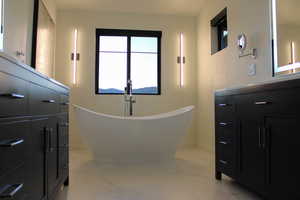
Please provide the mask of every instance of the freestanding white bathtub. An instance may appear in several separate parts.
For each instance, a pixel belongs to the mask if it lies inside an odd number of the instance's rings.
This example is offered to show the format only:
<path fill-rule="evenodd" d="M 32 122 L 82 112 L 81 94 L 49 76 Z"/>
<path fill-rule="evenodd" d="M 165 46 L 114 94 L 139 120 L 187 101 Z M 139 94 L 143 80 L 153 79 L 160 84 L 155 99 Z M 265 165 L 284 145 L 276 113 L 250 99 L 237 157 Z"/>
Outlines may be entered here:
<path fill-rule="evenodd" d="M 187 107 L 171 112 L 157 115 L 142 117 L 121 117 L 98 113 L 92 111 L 76 105 L 73 105 L 75 112 L 77 123 L 79 127 L 80 134 L 93 152 L 96 161 L 101 162 L 119 163 L 154 162 L 164 162 L 174 160 L 176 149 L 181 139 L 186 133 L 192 119 L 192 113 L 194 106 Z"/>

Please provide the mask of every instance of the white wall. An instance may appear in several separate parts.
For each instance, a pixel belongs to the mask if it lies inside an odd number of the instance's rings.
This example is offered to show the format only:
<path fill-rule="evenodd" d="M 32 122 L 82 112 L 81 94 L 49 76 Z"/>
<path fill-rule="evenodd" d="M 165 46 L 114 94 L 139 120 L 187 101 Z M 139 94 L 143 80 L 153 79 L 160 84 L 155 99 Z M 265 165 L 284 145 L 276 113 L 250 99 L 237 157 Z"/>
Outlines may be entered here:
<path fill-rule="evenodd" d="M 199 147 L 210 151 L 214 151 L 214 91 L 218 89 L 242 85 L 250 83 L 255 83 L 273 79 L 272 78 L 271 53 L 270 18 L 269 11 L 269 0 L 232 0 L 228 1 L 212 0 L 207 1 L 198 18 L 198 31 L 197 35 L 198 39 L 198 87 L 197 91 L 198 95 L 198 116 L 197 120 L 198 128 L 197 142 Z M 214 55 L 210 54 L 211 46 L 210 22 L 224 7 L 228 7 L 228 23 L 229 35 L 228 48 Z M 258 48 L 258 57 L 255 61 L 250 57 L 239 59 L 236 45 L 237 37 L 241 32 L 247 35 L 249 44 L 248 48 Z M 257 64 L 257 72 L 256 76 L 248 76 L 248 65 L 252 63 Z"/>
<path fill-rule="evenodd" d="M 56 55 L 56 79 L 63 83 L 72 86 L 71 92 L 71 103 L 79 104 L 83 106 L 99 112 L 121 115 L 123 114 L 123 96 L 105 96 L 95 95 L 95 32 L 96 28 L 138 29 L 145 30 L 163 30 L 162 47 L 162 63 L 161 67 L 162 71 L 162 96 L 137 96 L 137 102 L 134 106 L 136 115 L 147 115 L 165 112 L 196 103 L 196 61 L 196 18 L 190 17 L 162 16 L 141 15 L 129 14 L 110 14 L 91 12 L 77 12 L 59 11 L 57 17 L 57 32 Z M 176 61 L 179 51 L 178 37 L 180 32 L 183 32 L 185 36 L 185 51 L 187 59 L 185 75 L 186 84 L 184 89 L 179 89 L 179 67 Z M 78 27 L 78 35 L 79 39 L 78 46 L 80 55 L 80 60 L 78 64 L 78 83 L 75 88 L 71 85 L 72 75 L 72 64 L 70 57 L 73 46 L 73 30 Z M 74 116 L 71 108 L 70 124 L 71 142 L 71 148 L 82 148 L 81 139 L 78 135 L 76 124 L 74 124 Z M 196 123 L 194 122 L 189 134 L 182 143 L 190 146 L 195 145 L 196 139 Z"/>

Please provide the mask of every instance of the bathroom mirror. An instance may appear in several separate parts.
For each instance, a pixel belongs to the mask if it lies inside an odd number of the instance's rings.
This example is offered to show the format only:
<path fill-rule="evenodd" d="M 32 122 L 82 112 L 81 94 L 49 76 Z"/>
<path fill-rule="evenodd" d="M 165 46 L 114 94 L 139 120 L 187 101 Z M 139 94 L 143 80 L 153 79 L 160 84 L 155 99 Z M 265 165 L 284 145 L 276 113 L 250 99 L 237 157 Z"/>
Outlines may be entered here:
<path fill-rule="evenodd" d="M 31 50 L 32 40 L 33 20 L 34 0 L 0 0 L 1 10 L 0 8 L 1 14 L 0 12 L 1 21 L 0 19 L 1 24 L 0 45 L 0 51 L 4 52 L 7 55 L 14 58 L 23 63 L 30 65 L 31 63 Z"/>
<path fill-rule="evenodd" d="M 33 34 L 32 49 L 32 53 L 31 66 L 41 73 L 51 78 L 54 76 L 54 61 L 55 39 L 56 32 L 55 27 L 55 22 L 53 18 L 49 11 L 49 7 L 47 6 L 46 1 L 40 0 L 34 0 L 35 4 L 33 22 Z"/>
<path fill-rule="evenodd" d="M 300 72 L 300 14 L 299 10 L 300 6 L 300 0 L 271 0 L 272 4 L 272 21 L 273 43 L 273 71 L 274 75 L 281 75 L 292 74 Z"/>

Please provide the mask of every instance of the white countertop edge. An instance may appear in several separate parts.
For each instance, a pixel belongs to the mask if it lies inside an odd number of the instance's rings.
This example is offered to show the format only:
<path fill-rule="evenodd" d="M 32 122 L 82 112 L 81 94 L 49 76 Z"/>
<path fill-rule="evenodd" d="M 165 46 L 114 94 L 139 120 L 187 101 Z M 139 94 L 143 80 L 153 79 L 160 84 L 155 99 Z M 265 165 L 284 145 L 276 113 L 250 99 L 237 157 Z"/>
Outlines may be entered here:
<path fill-rule="evenodd" d="M 19 61 L 15 58 L 9 55 L 2 51 L 0 51 L 0 57 L 5 59 L 15 64 L 24 69 L 34 73 L 42 78 L 47 80 L 59 86 L 69 90 L 70 88 L 67 86 L 57 81 L 56 80 L 49 77 L 37 71 L 33 68 L 24 63 L 23 63 Z"/>
<path fill-rule="evenodd" d="M 293 74 L 282 75 L 278 75 L 272 78 L 271 80 L 258 82 L 252 83 L 247 84 L 234 87 L 225 88 L 221 89 L 215 90 L 215 92 L 223 92 L 231 90 L 242 89 L 248 87 L 253 87 L 262 85 L 267 84 L 275 83 L 280 82 L 291 80 L 300 79 L 300 72 Z"/>

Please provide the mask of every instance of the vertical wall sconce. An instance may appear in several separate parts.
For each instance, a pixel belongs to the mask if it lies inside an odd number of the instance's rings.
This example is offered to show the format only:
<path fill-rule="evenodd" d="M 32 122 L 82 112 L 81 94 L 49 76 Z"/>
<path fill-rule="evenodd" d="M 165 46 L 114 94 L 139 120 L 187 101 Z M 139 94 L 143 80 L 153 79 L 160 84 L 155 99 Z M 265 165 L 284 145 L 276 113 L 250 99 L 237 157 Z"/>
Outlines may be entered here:
<path fill-rule="evenodd" d="M 295 44 L 292 40 L 291 45 L 291 64 L 295 64 L 296 63 L 295 52 Z"/>
<path fill-rule="evenodd" d="M 295 44 L 292 40 L 291 45 L 291 63 L 293 66 L 292 72 L 295 73 L 296 71 L 294 64 L 296 63 L 295 54 Z"/>
<path fill-rule="evenodd" d="M 77 44 L 78 40 L 78 31 L 76 28 L 74 31 L 74 40 L 73 53 L 71 55 L 71 59 L 73 62 L 73 74 L 72 83 L 75 85 L 77 82 L 77 62 L 78 62 L 80 58 L 80 54 L 76 51 L 78 51 L 77 46 L 78 48 Z"/>
<path fill-rule="evenodd" d="M 180 54 L 177 58 L 177 62 L 180 66 L 180 87 L 182 88 L 184 85 L 184 66 L 185 62 L 184 49 L 184 37 L 183 33 L 180 33 L 179 40 L 180 41 L 179 44 L 179 48 Z"/>
<path fill-rule="evenodd" d="M 272 35 L 273 39 L 273 55 L 274 53 L 273 59 L 274 59 L 273 63 L 275 67 L 275 73 L 278 73 L 280 68 L 278 64 L 278 43 L 277 28 L 278 30 L 277 23 L 277 0 L 272 0 L 272 9 L 273 29 Z"/>

